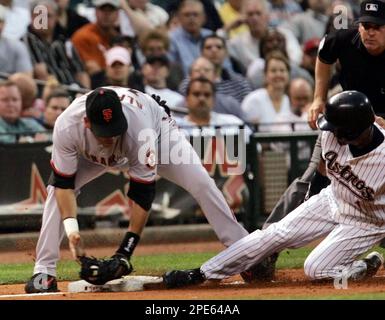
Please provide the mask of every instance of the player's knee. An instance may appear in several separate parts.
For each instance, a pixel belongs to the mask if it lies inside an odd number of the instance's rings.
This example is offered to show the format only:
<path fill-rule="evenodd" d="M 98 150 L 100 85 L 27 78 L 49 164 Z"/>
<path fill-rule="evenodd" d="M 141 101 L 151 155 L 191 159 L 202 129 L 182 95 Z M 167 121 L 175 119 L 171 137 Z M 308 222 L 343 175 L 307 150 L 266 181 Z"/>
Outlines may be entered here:
<path fill-rule="evenodd" d="M 311 279 L 317 279 L 320 272 L 319 273 L 321 266 L 317 262 L 312 259 L 309 259 L 309 257 L 305 260 L 304 265 L 304 272 L 307 277 Z"/>

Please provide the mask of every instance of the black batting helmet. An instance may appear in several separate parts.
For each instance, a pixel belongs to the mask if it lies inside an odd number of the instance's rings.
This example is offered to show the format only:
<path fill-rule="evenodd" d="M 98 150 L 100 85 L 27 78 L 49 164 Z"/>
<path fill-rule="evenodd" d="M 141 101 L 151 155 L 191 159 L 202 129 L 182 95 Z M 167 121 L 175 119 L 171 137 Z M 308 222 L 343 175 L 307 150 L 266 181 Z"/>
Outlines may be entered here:
<path fill-rule="evenodd" d="M 345 91 L 331 97 L 327 102 L 325 108 L 325 114 L 318 119 L 317 124 L 320 130 L 331 131 L 339 138 L 344 138 L 351 141 L 357 139 L 362 134 L 364 130 L 370 127 L 375 122 L 375 115 L 371 103 L 364 93 L 356 91 Z"/>

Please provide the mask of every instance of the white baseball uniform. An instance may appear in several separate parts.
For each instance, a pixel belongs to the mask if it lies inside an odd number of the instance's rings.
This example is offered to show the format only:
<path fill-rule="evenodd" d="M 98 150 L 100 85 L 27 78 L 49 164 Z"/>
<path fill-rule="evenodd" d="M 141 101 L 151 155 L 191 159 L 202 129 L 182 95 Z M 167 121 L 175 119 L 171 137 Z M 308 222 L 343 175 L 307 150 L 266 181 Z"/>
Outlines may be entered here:
<path fill-rule="evenodd" d="M 304 268 L 306 275 L 313 279 L 340 277 L 342 272 L 347 274 L 362 267 L 362 261 L 356 261 L 356 259 L 385 237 L 385 145 L 384 141 L 376 148 L 370 152 L 358 157 L 353 157 L 348 145 L 339 145 L 332 132 L 322 132 L 322 154 L 327 166 L 327 174 L 331 181 L 331 185 L 321 191 L 321 193 L 312 197 L 280 221 L 271 225 L 265 230 L 257 230 L 240 240 L 205 263 L 201 268 L 207 279 L 221 279 L 241 272 L 248 269 L 266 257 L 287 248 L 296 248 L 301 247 L 318 238 L 325 237 L 323 241 L 312 251 L 305 261 Z M 379 128 L 384 136 L 385 130 Z"/>
<path fill-rule="evenodd" d="M 134 90 L 118 87 L 108 87 L 117 93 L 122 103 L 123 111 L 128 123 L 128 128 L 126 133 L 116 138 L 113 145 L 109 148 L 104 148 L 84 125 L 86 94 L 78 98 L 60 115 L 55 125 L 53 136 L 53 146 L 51 163 L 53 170 L 62 176 L 75 176 L 75 193 L 79 192 L 82 186 L 111 169 L 128 170 L 131 179 L 144 183 L 153 182 L 157 174 L 177 184 L 187 190 L 198 202 L 221 242 L 227 246 L 247 235 L 247 231 L 238 223 L 221 193 L 202 165 L 201 161 L 185 137 L 178 130 L 173 121 L 153 98 L 147 95 Z M 44 208 L 42 226 L 36 249 L 37 253 L 34 273 L 45 273 L 56 276 L 56 263 L 59 259 L 59 246 L 64 234 L 63 224 L 54 194 L 54 186 L 48 186 L 48 196 Z M 176 164 L 169 160 L 169 156 L 176 147 L 190 162 Z M 150 135 L 154 140 L 146 140 Z M 156 156 L 160 162 L 156 165 Z"/>

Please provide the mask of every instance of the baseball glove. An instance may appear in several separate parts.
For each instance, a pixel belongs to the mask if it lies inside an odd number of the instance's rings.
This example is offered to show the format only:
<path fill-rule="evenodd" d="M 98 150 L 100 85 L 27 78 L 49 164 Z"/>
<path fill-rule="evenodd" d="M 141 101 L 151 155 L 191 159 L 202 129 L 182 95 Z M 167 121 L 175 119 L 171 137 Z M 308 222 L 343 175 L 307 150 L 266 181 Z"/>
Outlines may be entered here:
<path fill-rule="evenodd" d="M 120 278 L 131 273 L 133 269 L 131 264 L 125 256 L 117 254 L 108 259 L 98 259 L 94 257 L 79 257 L 79 261 L 81 265 L 81 269 L 79 274 L 80 278 L 92 284 L 97 285 L 102 285 L 109 281 Z"/>
<path fill-rule="evenodd" d="M 171 116 L 171 114 L 169 106 L 168 106 L 166 101 L 161 99 L 162 98 L 158 95 L 152 94 L 151 97 L 162 107 L 163 107 L 168 116 Z"/>

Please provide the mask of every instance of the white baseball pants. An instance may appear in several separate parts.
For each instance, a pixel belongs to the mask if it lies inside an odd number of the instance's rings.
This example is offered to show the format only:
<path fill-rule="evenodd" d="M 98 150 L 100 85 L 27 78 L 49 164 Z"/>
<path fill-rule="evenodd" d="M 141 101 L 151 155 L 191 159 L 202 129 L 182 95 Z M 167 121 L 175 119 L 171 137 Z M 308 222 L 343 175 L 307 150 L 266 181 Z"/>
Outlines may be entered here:
<path fill-rule="evenodd" d="M 312 279 L 333 278 L 340 277 L 342 272 L 349 272 L 349 268 L 353 269 L 357 264 L 355 260 L 385 237 L 385 228 L 373 225 L 354 225 L 338 224 L 335 220 L 338 211 L 331 193 L 331 188 L 327 187 L 304 203 L 280 221 L 263 230 L 258 230 L 241 239 L 202 265 L 201 270 L 205 275 L 207 279 L 222 279 L 243 272 L 266 257 L 287 248 L 296 248 L 304 246 L 321 237 L 326 237 L 310 254 L 304 264 L 305 274 Z"/>

